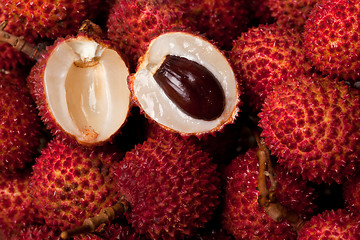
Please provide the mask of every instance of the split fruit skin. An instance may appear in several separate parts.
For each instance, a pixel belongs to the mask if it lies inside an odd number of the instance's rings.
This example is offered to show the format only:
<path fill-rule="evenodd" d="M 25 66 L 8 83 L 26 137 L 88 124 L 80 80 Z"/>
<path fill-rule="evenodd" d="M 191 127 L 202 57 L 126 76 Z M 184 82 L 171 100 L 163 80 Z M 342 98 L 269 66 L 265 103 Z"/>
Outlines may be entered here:
<path fill-rule="evenodd" d="M 210 219 L 219 203 L 220 185 L 220 179 L 216 164 L 213 164 L 211 158 L 194 145 L 188 143 L 177 134 L 162 132 L 155 138 L 149 138 L 143 143 L 138 145 L 125 155 L 124 159 L 113 167 L 114 178 L 116 179 L 117 191 L 124 195 L 126 200 L 130 202 L 130 210 L 124 214 L 128 221 L 138 233 L 147 235 L 152 239 L 181 239 L 192 236 L 198 228 L 202 228 Z"/>
<path fill-rule="evenodd" d="M 98 0 L 83 1 L 79 0 L 63 0 L 53 1 L 31 0 L 30 1 L 24 0 L 19 1 L 9 0 L 4 0 L 0 5 L 5 17 L 11 21 L 15 26 L 21 26 L 26 31 L 31 32 L 33 36 L 38 39 L 55 39 L 69 35 L 76 34 L 82 22 L 86 19 L 94 19 L 98 11 L 101 2 Z"/>
<path fill-rule="evenodd" d="M 224 209 L 222 213 L 222 225 L 225 230 L 237 239 L 296 239 L 296 233 L 292 228 L 288 221 L 276 222 L 268 216 L 263 207 L 259 206 L 258 200 L 259 192 L 257 189 L 258 183 L 259 168 L 256 154 L 257 148 L 250 148 L 245 154 L 241 154 L 231 161 L 231 163 L 225 167 L 223 174 L 225 192 L 224 201 Z M 310 216 L 315 208 L 313 203 L 314 197 L 314 189 L 308 187 L 302 179 L 285 173 L 284 169 L 280 166 L 276 166 L 275 172 L 277 173 L 275 180 L 280 184 L 276 189 L 275 194 L 281 204 L 291 210 L 302 214 L 307 212 Z M 295 194 L 289 195 L 290 192 Z"/>
<path fill-rule="evenodd" d="M 326 1 L 315 6 L 305 24 L 305 28 L 303 34 L 306 55 L 315 67 L 324 74 L 327 74 L 340 79 L 351 81 L 356 81 L 360 73 L 360 67 L 359 54 L 360 56 L 359 39 L 360 15 L 358 14 L 360 10 L 360 4 L 358 1 L 338 0 L 333 1 Z"/>
<path fill-rule="evenodd" d="M 336 210 L 327 210 L 317 215 L 312 217 L 303 227 L 299 232 L 298 240 L 303 240 L 318 239 L 322 240 L 329 239 L 340 239 L 355 240 L 360 238 L 360 217 L 354 214 L 343 209 L 338 209 Z"/>
<path fill-rule="evenodd" d="M 30 190 L 29 185 L 31 174 L 31 172 L 27 170 L 20 173 L 7 173 L 1 172 L 0 177 L 0 205 L 1 209 L 0 214 L 0 236 L 2 231 L 8 237 L 13 233 L 20 230 L 23 227 L 35 223 L 40 220 L 37 216 L 38 213 L 36 209 L 33 205 L 33 200 L 30 195 Z"/>
<path fill-rule="evenodd" d="M 229 53 L 230 59 L 234 66 L 234 71 L 236 72 L 238 79 L 241 79 L 244 90 L 244 101 L 253 112 L 258 112 L 269 93 L 275 87 L 281 84 L 286 78 L 296 76 L 305 72 L 309 71 L 310 67 L 305 58 L 305 54 L 302 45 L 300 33 L 290 28 L 274 24 L 262 24 L 256 27 L 252 27 L 248 31 L 241 34 L 233 43 L 233 47 Z"/>
<path fill-rule="evenodd" d="M 33 158 L 38 152 L 37 148 L 40 144 L 40 119 L 38 119 L 36 107 L 34 102 L 25 84 L 25 79 L 17 74 L 1 72 L 0 75 L 0 107 L 1 111 L 0 122 L 0 142 L 1 146 L 0 159 L 0 168 L 2 172 L 12 172 L 18 169 L 24 169 L 26 165 L 33 162 Z"/>
<path fill-rule="evenodd" d="M 30 185 L 31 195 L 34 199 L 34 205 L 39 211 L 39 215 L 45 219 L 46 225 L 64 230 L 81 225 L 85 218 L 91 217 L 99 213 L 102 208 L 109 207 L 116 203 L 119 197 L 116 192 L 114 184 L 109 174 L 110 163 L 111 164 L 119 160 L 119 154 L 113 151 L 109 152 L 103 148 L 93 149 L 85 148 L 75 144 L 69 144 L 63 143 L 59 140 L 54 139 L 43 149 L 34 166 Z"/>
<path fill-rule="evenodd" d="M 359 112 L 360 96 L 358 90 L 354 89 L 342 82 L 314 75 L 310 76 L 301 75 L 293 79 L 289 79 L 268 96 L 259 115 L 259 127 L 263 130 L 260 136 L 264 137 L 266 145 L 274 156 L 279 158 L 279 163 L 292 173 L 314 182 L 339 183 L 353 175 L 359 165 L 359 138 L 360 116 Z"/>

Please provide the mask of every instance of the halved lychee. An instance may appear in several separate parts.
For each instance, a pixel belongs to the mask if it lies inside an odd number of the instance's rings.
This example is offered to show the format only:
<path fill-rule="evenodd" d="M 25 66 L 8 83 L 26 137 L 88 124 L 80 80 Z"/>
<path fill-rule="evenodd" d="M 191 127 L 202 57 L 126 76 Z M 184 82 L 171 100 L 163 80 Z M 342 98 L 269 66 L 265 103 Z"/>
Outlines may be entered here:
<path fill-rule="evenodd" d="M 204 38 L 185 32 L 170 32 L 161 35 L 152 40 L 145 54 L 140 59 L 136 73 L 129 78 L 130 88 L 134 96 L 135 101 L 147 116 L 165 128 L 178 132 L 184 135 L 211 133 L 220 130 L 228 123 L 232 123 L 238 113 L 240 89 L 231 66 L 225 56 L 212 44 Z"/>
<path fill-rule="evenodd" d="M 71 136 L 84 145 L 93 145 L 108 141 L 120 128 L 126 120 L 130 106 L 130 92 L 127 86 L 128 69 L 120 54 L 111 48 L 107 43 L 79 34 L 80 35 L 57 40 L 53 46 L 48 48 L 33 68 L 28 79 L 29 85 L 36 100 L 42 119 L 53 134 L 60 136 Z"/>

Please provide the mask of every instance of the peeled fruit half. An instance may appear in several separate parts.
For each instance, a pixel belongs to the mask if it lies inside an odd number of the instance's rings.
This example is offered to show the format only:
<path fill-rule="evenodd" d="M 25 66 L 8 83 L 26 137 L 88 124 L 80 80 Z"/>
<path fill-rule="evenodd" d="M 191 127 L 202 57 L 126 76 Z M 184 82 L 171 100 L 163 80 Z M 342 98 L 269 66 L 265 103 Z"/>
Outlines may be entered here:
<path fill-rule="evenodd" d="M 108 141 L 120 128 L 124 123 L 127 117 L 130 106 L 130 92 L 127 85 L 128 68 L 120 55 L 105 42 L 80 34 L 76 36 L 57 40 L 53 46 L 48 48 L 33 68 L 28 79 L 29 85 L 36 100 L 42 119 L 55 136 L 70 136 L 82 145 L 94 145 Z"/>
<path fill-rule="evenodd" d="M 134 96 L 135 101 L 143 111 L 145 115 L 167 129 L 178 132 L 183 135 L 189 135 L 193 134 L 200 135 L 217 131 L 221 129 L 228 123 L 233 122 L 239 110 L 239 101 L 240 89 L 231 66 L 225 56 L 212 44 L 204 38 L 185 32 L 170 32 L 161 35 L 152 40 L 144 56 L 140 58 L 137 70 L 129 79 L 130 88 Z"/>

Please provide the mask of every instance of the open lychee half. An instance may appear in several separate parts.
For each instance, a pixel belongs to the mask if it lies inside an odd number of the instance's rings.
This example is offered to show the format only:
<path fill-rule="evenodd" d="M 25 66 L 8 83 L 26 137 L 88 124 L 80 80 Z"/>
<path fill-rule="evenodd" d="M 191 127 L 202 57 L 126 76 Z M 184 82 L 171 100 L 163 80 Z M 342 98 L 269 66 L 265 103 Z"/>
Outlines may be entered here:
<path fill-rule="evenodd" d="M 33 68 L 28 79 L 29 85 L 36 100 L 42 119 L 54 135 L 71 136 L 84 145 L 97 145 L 107 141 L 119 130 L 126 120 L 130 107 L 130 92 L 127 85 L 128 69 L 121 56 L 107 44 L 84 35 L 80 35 L 57 40 L 53 46 L 48 48 Z"/>
<path fill-rule="evenodd" d="M 145 115 L 165 128 L 179 133 L 183 135 L 193 135 L 202 136 L 207 133 L 213 133 L 220 130 L 228 123 L 233 122 L 239 110 L 239 103 L 240 89 L 231 65 L 223 53 L 216 48 L 212 43 L 201 37 L 185 32 L 170 32 L 160 35 L 151 41 L 146 53 L 140 58 L 136 73 L 130 76 L 129 83 L 135 103 L 140 106 Z"/>

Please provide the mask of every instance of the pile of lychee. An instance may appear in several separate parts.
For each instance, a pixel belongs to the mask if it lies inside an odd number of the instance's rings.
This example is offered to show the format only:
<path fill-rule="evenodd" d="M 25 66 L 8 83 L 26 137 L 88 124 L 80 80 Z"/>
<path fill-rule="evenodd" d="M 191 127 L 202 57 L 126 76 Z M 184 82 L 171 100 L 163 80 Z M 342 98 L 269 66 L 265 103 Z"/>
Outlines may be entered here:
<path fill-rule="evenodd" d="M 91 0 L 26 1 L 3 0 L 0 4 L 0 179 L 0 240 L 37 239 L 240 239 L 360 239 L 360 1 L 350 0 Z"/>

